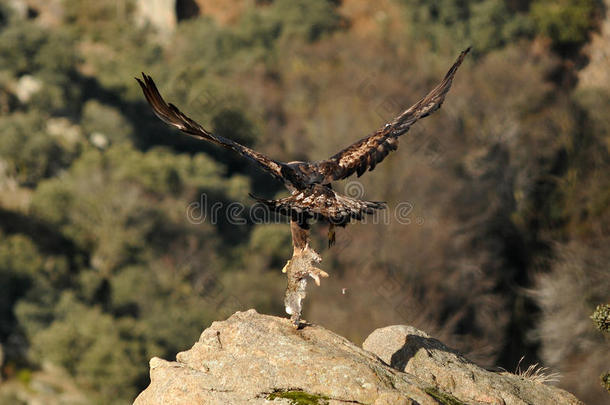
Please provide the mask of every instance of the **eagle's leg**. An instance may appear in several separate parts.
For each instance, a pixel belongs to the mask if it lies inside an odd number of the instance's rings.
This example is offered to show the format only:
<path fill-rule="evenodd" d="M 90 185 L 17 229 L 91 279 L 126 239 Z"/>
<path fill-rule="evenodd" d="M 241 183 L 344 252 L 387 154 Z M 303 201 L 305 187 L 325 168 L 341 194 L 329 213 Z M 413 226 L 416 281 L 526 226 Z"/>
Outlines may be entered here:
<path fill-rule="evenodd" d="M 285 296 L 285 310 L 291 316 L 291 320 L 295 326 L 298 326 L 301 319 L 302 301 L 306 296 L 307 277 L 312 277 L 317 285 L 320 285 L 320 278 L 328 277 L 328 274 L 315 266 L 321 261 L 321 257 L 313 249 L 309 247 L 309 228 L 306 222 L 300 222 L 292 220 L 291 223 L 291 228 L 293 244 L 293 256 L 284 267 L 283 272 L 286 272 L 288 280 Z"/>
<path fill-rule="evenodd" d="M 328 230 L 328 246 L 329 248 L 333 246 L 335 244 L 336 240 L 336 234 L 335 227 L 334 223 L 330 222 Z"/>

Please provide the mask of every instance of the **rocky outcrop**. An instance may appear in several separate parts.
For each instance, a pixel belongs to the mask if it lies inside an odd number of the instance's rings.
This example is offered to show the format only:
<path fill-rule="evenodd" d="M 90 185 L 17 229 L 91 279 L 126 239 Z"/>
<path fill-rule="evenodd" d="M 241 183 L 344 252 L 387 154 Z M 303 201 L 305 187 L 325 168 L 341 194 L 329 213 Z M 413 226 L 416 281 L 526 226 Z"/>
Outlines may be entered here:
<path fill-rule="evenodd" d="M 376 354 L 381 360 L 395 368 L 418 377 L 438 390 L 450 394 L 464 403 L 507 404 L 573 404 L 580 403 L 574 396 L 565 391 L 540 383 L 546 379 L 544 373 L 533 373 L 529 376 L 517 375 L 507 372 L 492 372 L 478 366 L 461 355 L 425 333 L 410 326 L 397 325 L 375 330 L 363 343 L 363 348 Z"/>
<path fill-rule="evenodd" d="M 244 0 L 225 0 L 221 1 L 213 0 L 137 0 L 136 5 L 136 18 L 139 23 L 149 23 L 157 30 L 162 37 L 168 36 L 176 27 L 178 22 L 183 19 L 194 18 L 200 15 L 204 15 L 212 18 L 218 23 L 222 25 L 231 24 L 237 22 L 239 18 L 252 3 Z"/>
<path fill-rule="evenodd" d="M 15 13 L 17 17 L 24 19 L 35 16 L 38 24 L 44 27 L 53 28 L 60 26 L 64 17 L 64 4 L 63 0 L 8 0 L 7 4 Z"/>
<path fill-rule="evenodd" d="M 578 74 L 580 88 L 610 88 L 610 71 L 607 66 L 610 60 L 610 0 L 604 0 L 603 5 L 606 16 L 601 20 L 598 32 L 593 33 L 591 40 L 585 47 L 584 52 L 589 56 L 589 62 Z"/>
<path fill-rule="evenodd" d="M 177 21 L 175 0 L 138 0 L 136 3 L 136 20 L 141 24 L 148 23 L 157 29 L 162 36 L 167 36 L 176 28 Z"/>
<path fill-rule="evenodd" d="M 190 350 L 179 353 L 175 362 L 154 358 L 150 362 L 151 383 L 135 400 L 136 405 L 171 404 L 317 404 L 501 404 L 582 404 L 574 397 L 565 391 L 507 373 L 489 372 L 475 365 L 423 332 L 407 326 L 397 326 L 376 330 L 364 343 L 366 350 L 319 326 L 309 324 L 296 330 L 289 320 L 260 314 L 253 310 L 238 312 L 225 321 L 215 322 L 206 330 Z"/>

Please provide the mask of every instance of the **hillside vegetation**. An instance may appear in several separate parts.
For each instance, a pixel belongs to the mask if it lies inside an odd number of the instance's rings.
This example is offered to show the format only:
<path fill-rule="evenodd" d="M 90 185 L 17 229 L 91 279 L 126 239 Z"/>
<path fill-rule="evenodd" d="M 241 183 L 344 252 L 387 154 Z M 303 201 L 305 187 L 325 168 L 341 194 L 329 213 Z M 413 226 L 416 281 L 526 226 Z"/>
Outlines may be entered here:
<path fill-rule="evenodd" d="M 172 131 L 152 115 L 134 79 L 142 70 L 153 77 L 166 97 L 208 128 L 283 161 L 324 158 L 373 131 L 425 94 L 442 76 L 462 48 L 474 46 L 441 110 L 418 124 L 400 141 L 400 148 L 371 173 L 336 184 L 337 190 L 389 203 L 388 220 L 348 226 L 337 233 L 337 246 L 325 251 L 326 226 L 314 227 L 314 242 L 331 277 L 309 294 L 303 316 L 358 343 L 377 327 L 404 323 L 423 329 L 482 364 L 498 364 L 510 372 L 538 362 L 563 376 L 558 384 L 589 404 L 602 404 L 608 397 L 598 377 L 610 367 L 609 342 L 589 318 L 597 305 L 610 302 L 610 82 L 577 87 L 579 71 L 587 64 L 587 44 L 605 16 L 605 6 L 596 0 L 380 0 L 247 0 L 226 2 L 226 9 L 202 0 L 179 12 L 176 26 L 168 33 L 143 20 L 136 1 L 24 0 L 0 5 L 0 338 L 3 357 L 0 403 L 18 403 L 43 394 L 48 402 L 69 394 L 79 403 L 129 403 L 148 383 L 148 358 L 170 358 L 188 347 L 211 322 L 247 308 L 282 317 L 285 277 L 280 271 L 291 252 L 289 227 L 284 223 L 259 224 L 248 214 L 253 202 L 248 193 L 268 198 L 283 194 L 281 185 L 238 156 Z M 244 210 L 231 211 L 231 202 L 243 204 Z"/>

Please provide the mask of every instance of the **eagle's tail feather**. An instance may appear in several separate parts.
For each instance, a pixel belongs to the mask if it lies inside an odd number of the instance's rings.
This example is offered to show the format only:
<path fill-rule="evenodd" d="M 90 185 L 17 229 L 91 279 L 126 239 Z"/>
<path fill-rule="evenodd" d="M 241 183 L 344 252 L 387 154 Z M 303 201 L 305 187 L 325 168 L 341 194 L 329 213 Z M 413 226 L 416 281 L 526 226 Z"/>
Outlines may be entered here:
<path fill-rule="evenodd" d="M 304 192 L 287 197 L 275 200 L 270 200 L 257 197 L 250 193 L 250 197 L 274 211 L 287 216 L 298 217 L 325 219 L 334 225 L 340 226 L 344 226 L 352 220 L 360 221 L 367 215 L 373 214 L 378 210 L 387 208 L 387 203 L 378 201 L 369 201 L 357 199 L 336 193 L 332 190 L 331 194 L 316 194 Z"/>

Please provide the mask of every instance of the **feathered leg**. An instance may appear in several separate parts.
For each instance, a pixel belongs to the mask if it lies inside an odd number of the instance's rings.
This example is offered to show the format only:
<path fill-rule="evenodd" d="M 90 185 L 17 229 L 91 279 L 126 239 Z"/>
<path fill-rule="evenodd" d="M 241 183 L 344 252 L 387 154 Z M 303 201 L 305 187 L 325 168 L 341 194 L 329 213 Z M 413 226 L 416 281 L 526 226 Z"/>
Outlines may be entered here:
<path fill-rule="evenodd" d="M 291 320 L 297 328 L 301 319 L 302 301 L 306 296 L 306 288 L 308 276 L 314 279 L 316 285 L 320 286 L 320 278 L 328 277 L 328 273 L 314 266 L 321 262 L 321 258 L 314 250 L 309 247 L 309 225 L 304 221 L 299 221 L 291 220 L 291 229 L 293 244 L 293 256 L 284 267 L 282 271 L 286 273 L 288 280 L 285 295 L 285 310 L 291 316 Z"/>

